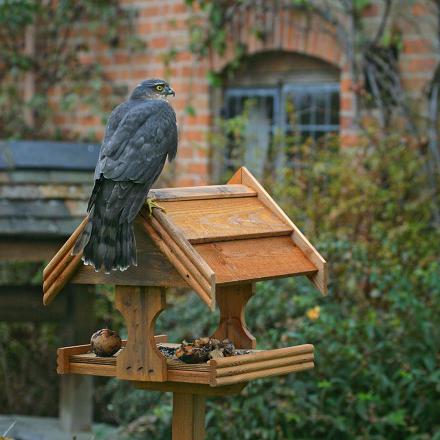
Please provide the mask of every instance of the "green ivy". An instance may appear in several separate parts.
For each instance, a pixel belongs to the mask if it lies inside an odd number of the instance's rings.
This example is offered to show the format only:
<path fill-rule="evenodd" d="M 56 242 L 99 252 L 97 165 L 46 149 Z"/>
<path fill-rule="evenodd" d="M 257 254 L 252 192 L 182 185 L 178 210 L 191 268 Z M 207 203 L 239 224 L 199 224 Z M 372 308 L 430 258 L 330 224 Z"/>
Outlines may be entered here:
<path fill-rule="evenodd" d="M 67 0 L 44 2 L 37 0 L 5 0 L 0 3 L 0 131 L 2 137 L 27 138 L 44 138 L 57 136 L 52 119 L 59 109 L 50 106 L 49 96 L 57 86 L 62 98 L 58 104 L 61 111 L 70 112 L 85 104 L 90 106 L 92 113 L 102 117 L 119 101 L 126 91 L 108 78 L 96 62 L 88 63 L 81 62 L 81 55 L 89 53 L 92 49 L 94 42 L 100 43 L 101 49 L 109 53 L 119 50 L 137 51 L 144 48 L 144 44 L 135 34 L 133 28 L 135 10 L 121 7 L 119 0 L 103 1 L 86 0 L 82 1 Z M 26 75 L 30 75 L 35 89 L 32 98 L 26 102 L 24 98 L 24 86 Z M 26 50 L 26 35 L 31 35 L 33 50 Z M 32 116 L 33 123 L 27 120 L 24 116 L 26 112 Z"/>

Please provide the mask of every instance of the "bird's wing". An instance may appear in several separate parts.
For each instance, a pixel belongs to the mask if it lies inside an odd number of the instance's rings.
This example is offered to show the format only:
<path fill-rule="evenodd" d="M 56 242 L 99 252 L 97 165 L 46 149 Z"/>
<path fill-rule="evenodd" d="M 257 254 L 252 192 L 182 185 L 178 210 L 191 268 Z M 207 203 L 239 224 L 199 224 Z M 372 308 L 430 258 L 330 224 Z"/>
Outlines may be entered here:
<path fill-rule="evenodd" d="M 175 114 L 172 108 L 166 101 L 158 100 L 145 101 L 131 109 L 123 118 L 114 133 L 103 143 L 97 168 L 98 174 L 115 181 L 130 181 L 151 186 L 158 177 L 162 169 L 167 156 L 171 161 L 174 157 L 177 149 L 177 130 Z"/>

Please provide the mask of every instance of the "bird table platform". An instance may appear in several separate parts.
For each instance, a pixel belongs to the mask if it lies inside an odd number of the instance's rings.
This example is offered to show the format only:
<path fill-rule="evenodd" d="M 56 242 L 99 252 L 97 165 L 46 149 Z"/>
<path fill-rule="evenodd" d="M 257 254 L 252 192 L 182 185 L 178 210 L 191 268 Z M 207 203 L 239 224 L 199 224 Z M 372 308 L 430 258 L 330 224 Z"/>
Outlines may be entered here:
<path fill-rule="evenodd" d="M 136 221 L 137 265 L 123 272 L 102 273 L 82 264 L 81 255 L 72 256 L 71 250 L 85 223 L 80 225 L 44 270 L 44 304 L 49 304 L 67 283 L 90 284 L 114 284 L 116 288 L 116 307 L 124 317 L 128 336 L 121 350 L 112 357 L 97 357 L 88 344 L 58 349 L 58 373 L 108 376 L 131 381 L 137 386 L 146 389 L 174 392 L 173 439 L 204 439 L 204 397 L 211 395 L 225 395 L 237 393 L 250 381 L 260 378 L 287 374 L 313 368 L 313 345 L 307 344 L 276 349 L 256 350 L 256 340 L 249 331 L 244 320 L 244 310 L 247 302 L 254 293 L 255 282 L 289 276 L 307 276 L 322 293 L 326 294 L 327 276 L 326 262 L 245 167 L 239 169 L 226 185 L 151 190 L 149 196 L 154 198 L 164 210 L 154 209 L 151 217 L 146 209 L 141 211 Z M 166 290 L 169 286 L 193 289 L 203 302 L 212 310 L 218 305 L 220 312 L 220 322 L 212 337 L 222 340 L 227 338 L 239 349 L 246 349 L 247 353 L 212 360 L 202 364 L 187 364 L 177 359 L 166 359 L 159 350 L 161 344 L 171 346 L 164 335 L 155 335 L 154 328 L 156 318 L 166 307 Z"/>

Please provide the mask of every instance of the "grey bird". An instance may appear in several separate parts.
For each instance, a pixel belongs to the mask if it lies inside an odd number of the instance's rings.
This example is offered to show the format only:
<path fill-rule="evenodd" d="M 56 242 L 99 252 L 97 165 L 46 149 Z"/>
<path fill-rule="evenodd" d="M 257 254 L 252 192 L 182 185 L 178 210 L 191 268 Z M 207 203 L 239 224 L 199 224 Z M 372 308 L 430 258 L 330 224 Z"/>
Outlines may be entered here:
<path fill-rule="evenodd" d="M 176 117 L 174 110 L 168 102 L 167 97 L 176 94 L 166 81 L 158 79 L 149 79 L 138 84 L 127 100 L 115 108 L 109 118 L 95 171 L 95 183 L 88 205 L 88 222 L 76 242 L 72 254 L 79 254 L 82 250 L 84 263 L 92 265 L 96 271 L 104 269 L 107 274 L 112 270 L 124 270 L 137 263 L 135 238 L 133 228 L 133 221 L 142 207 L 149 191 L 160 175 L 167 159 L 171 162 L 176 155 L 178 143 Z M 153 207 L 159 207 L 153 200 L 147 198 L 147 204 L 151 214 Z"/>

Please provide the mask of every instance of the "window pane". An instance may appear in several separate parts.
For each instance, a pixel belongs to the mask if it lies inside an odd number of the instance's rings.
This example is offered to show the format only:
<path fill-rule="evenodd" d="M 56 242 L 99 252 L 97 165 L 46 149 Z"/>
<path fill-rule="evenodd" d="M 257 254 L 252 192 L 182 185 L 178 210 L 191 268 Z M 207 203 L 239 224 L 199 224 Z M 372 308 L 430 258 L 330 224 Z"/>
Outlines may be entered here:
<path fill-rule="evenodd" d="M 312 122 L 312 94 L 308 93 L 298 93 L 295 97 L 296 108 L 297 112 L 297 120 L 300 125 L 310 125 Z"/>
<path fill-rule="evenodd" d="M 276 90 L 247 89 L 235 89 L 227 92 L 226 98 L 227 118 L 233 118 L 245 113 L 246 115 L 245 121 L 246 125 L 240 139 L 235 139 L 231 135 L 230 142 L 226 150 L 226 155 L 225 160 L 230 168 L 235 168 L 243 163 L 258 177 L 262 177 L 264 169 L 270 154 L 270 149 L 275 123 L 275 102 Z"/>
<path fill-rule="evenodd" d="M 335 125 L 339 125 L 339 114 L 340 100 L 339 93 L 336 91 L 331 93 L 330 114 L 330 124 Z"/>
<path fill-rule="evenodd" d="M 327 103 L 328 93 L 324 92 L 319 93 L 319 92 L 314 94 L 315 102 L 315 124 L 319 125 L 323 125 L 327 124 L 326 117 L 326 110 L 328 106 Z"/>
<path fill-rule="evenodd" d="M 295 133 L 299 134 L 301 139 L 304 140 L 311 138 L 316 140 L 322 137 L 324 133 L 337 132 L 339 128 L 339 86 L 336 84 L 320 84 L 286 85 L 284 89 L 284 101 L 286 116 L 286 134 Z"/>

